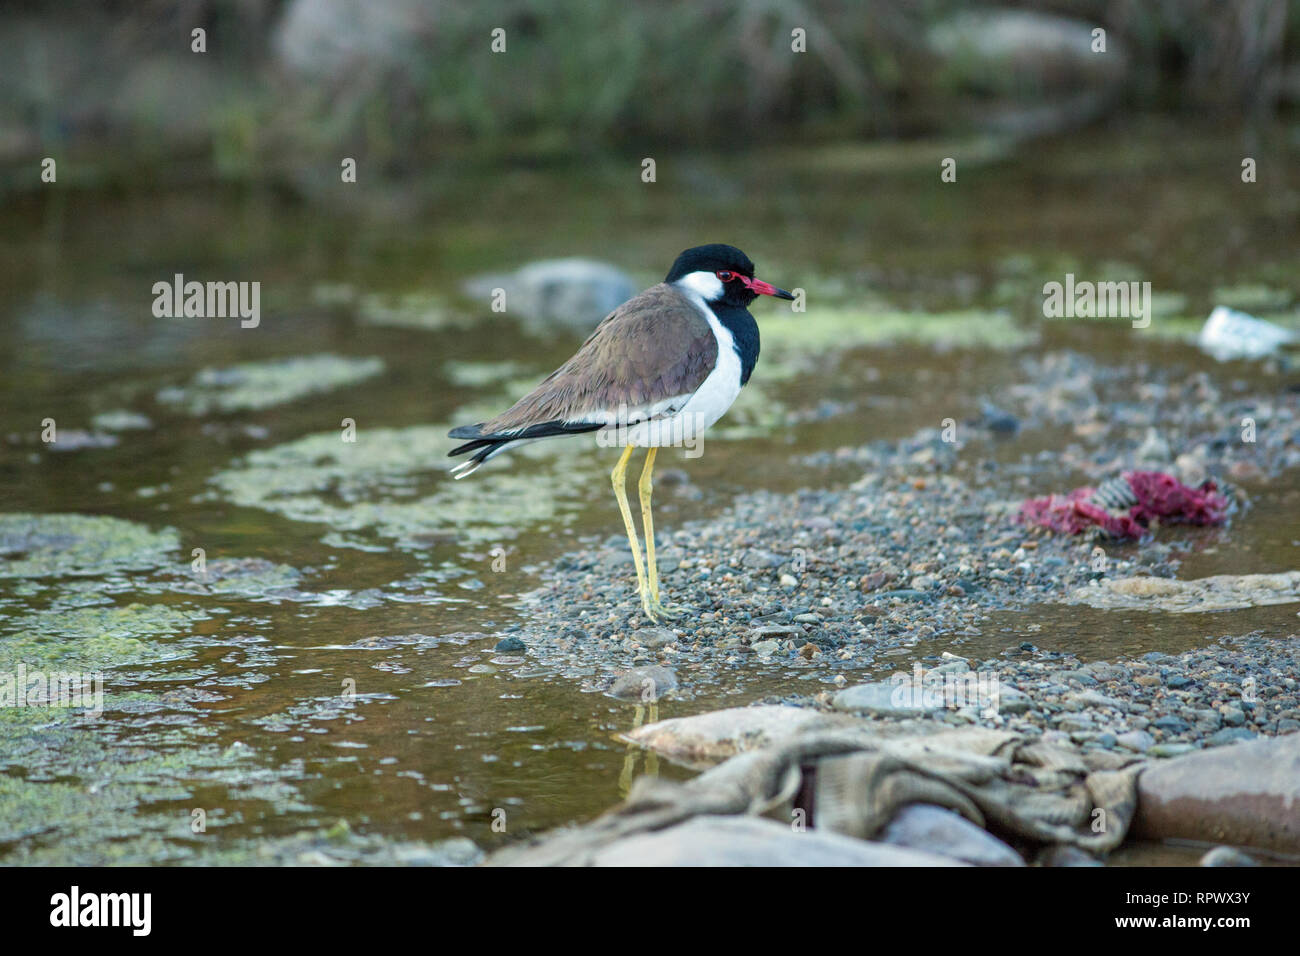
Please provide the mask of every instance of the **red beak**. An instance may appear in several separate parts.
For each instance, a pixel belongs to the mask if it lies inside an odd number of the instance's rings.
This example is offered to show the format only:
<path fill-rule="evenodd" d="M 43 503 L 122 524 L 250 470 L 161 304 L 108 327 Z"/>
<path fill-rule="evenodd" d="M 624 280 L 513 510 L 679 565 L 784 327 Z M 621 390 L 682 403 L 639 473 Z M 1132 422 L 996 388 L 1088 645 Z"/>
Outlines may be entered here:
<path fill-rule="evenodd" d="M 791 300 L 796 299 L 792 294 L 763 281 L 742 275 L 738 277 L 746 287 L 757 294 L 773 296 L 780 299 Z"/>

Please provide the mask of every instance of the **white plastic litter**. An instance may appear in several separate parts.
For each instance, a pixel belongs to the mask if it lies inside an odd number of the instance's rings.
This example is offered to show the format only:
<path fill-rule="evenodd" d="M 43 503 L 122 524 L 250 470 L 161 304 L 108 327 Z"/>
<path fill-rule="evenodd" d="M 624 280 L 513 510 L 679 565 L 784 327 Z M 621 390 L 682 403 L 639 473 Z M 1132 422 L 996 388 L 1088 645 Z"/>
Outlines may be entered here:
<path fill-rule="evenodd" d="M 1201 348 L 1219 361 L 1238 359 L 1258 359 L 1276 352 L 1281 346 L 1297 342 L 1300 337 L 1294 331 L 1225 306 L 1219 306 L 1214 309 L 1201 330 L 1198 341 Z"/>

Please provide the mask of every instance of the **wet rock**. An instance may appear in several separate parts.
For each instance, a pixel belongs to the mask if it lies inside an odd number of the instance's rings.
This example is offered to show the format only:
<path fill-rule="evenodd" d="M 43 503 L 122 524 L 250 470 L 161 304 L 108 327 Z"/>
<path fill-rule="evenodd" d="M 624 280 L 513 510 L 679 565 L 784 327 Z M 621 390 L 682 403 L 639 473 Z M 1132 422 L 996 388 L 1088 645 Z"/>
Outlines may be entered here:
<path fill-rule="evenodd" d="M 1257 736 L 1254 732 L 1243 727 L 1228 727 L 1219 730 L 1209 736 L 1206 740 L 1206 746 L 1215 747 L 1253 739 Z"/>
<path fill-rule="evenodd" d="M 981 412 L 979 417 L 975 422 L 976 427 L 983 428 L 998 434 L 1011 435 L 1015 434 L 1021 427 L 1021 421 L 1014 415 L 985 400 L 981 405 Z"/>
<path fill-rule="evenodd" d="M 803 635 L 803 629 L 796 625 L 765 625 L 753 629 L 750 633 L 751 644 L 763 640 L 779 639 Z"/>
<path fill-rule="evenodd" d="M 607 263 L 578 258 L 535 261 L 512 274 L 479 276 L 464 283 L 464 292 L 471 297 L 487 304 L 494 288 L 505 289 L 507 312 L 533 325 L 559 325 L 577 331 L 589 331 L 611 311 L 636 294 L 637 290 L 629 277 L 619 269 Z"/>
<path fill-rule="evenodd" d="M 693 765 L 710 764 L 744 752 L 780 742 L 811 727 L 845 720 L 810 709 L 777 705 L 759 705 L 733 708 L 660 721 L 629 731 L 623 738 L 677 761 Z"/>
<path fill-rule="evenodd" d="M 655 701 L 678 688 L 677 676 L 671 669 L 657 665 L 647 665 L 629 669 L 615 680 L 608 692 L 610 696 L 623 700 L 636 701 L 647 703 Z"/>
<path fill-rule="evenodd" d="M 1133 829 L 1136 836 L 1157 839 L 1181 839 L 1230 844 L 1288 853 L 1300 851 L 1300 734 L 1252 741 L 1214 749 L 1155 764 L 1144 770 L 1139 779 L 1139 806 Z"/>
<path fill-rule="evenodd" d="M 1136 753 L 1146 753 L 1156 744 L 1152 735 L 1142 730 L 1134 730 L 1117 735 L 1116 740 L 1118 745 Z"/>
<path fill-rule="evenodd" d="M 1192 729 L 1190 724 L 1186 721 L 1174 715 L 1165 715 L 1154 720 L 1150 725 L 1168 734 L 1179 734 L 1188 732 Z"/>
<path fill-rule="evenodd" d="M 935 695 L 925 693 L 923 688 L 916 690 L 911 685 L 886 681 L 856 685 L 839 692 L 832 700 L 832 705 L 836 710 L 862 712 L 891 717 L 914 717 L 935 712 L 942 709 L 942 701 L 935 699 Z"/>
<path fill-rule="evenodd" d="M 1236 848 L 1227 846 L 1220 846 L 1214 848 L 1203 855 L 1199 862 L 1199 866 L 1210 867 L 1251 867 L 1260 865 L 1253 858 L 1246 853 Z"/>
<path fill-rule="evenodd" d="M 782 555 L 761 549 L 748 549 L 741 560 L 742 567 L 754 569 L 767 569 L 779 567 L 786 560 Z"/>
<path fill-rule="evenodd" d="M 1033 702 L 1029 696 L 1011 685 L 999 683 L 997 690 L 996 709 L 998 713 L 1009 715 L 1023 714 L 1031 708 Z"/>
<path fill-rule="evenodd" d="M 1080 710 L 1090 707 L 1099 707 L 1120 710 L 1128 710 L 1127 705 L 1116 699 L 1095 691 L 1084 691 L 1072 693 L 1066 696 L 1065 701 L 1066 706 L 1074 710 Z"/>
<path fill-rule="evenodd" d="M 902 809 L 878 836 L 879 842 L 912 848 L 959 860 L 976 866 L 1024 866 L 1024 861 L 1011 847 L 951 810 L 927 804 L 913 804 Z"/>
<path fill-rule="evenodd" d="M 511 636 L 500 639 L 493 649 L 498 653 L 515 654 L 523 653 L 527 651 L 527 645 L 520 639 L 516 637 Z"/>
<path fill-rule="evenodd" d="M 1163 758 L 1179 757 L 1197 750 L 1194 744 L 1188 743 L 1166 742 L 1168 743 L 1159 743 L 1149 749 L 1148 756 Z"/>
<path fill-rule="evenodd" d="M 866 841 L 815 829 L 796 831 L 791 826 L 761 817 L 699 816 L 677 826 L 624 839 L 595 853 L 592 864 L 601 866 L 960 866 L 959 862 L 922 851 Z"/>
<path fill-rule="evenodd" d="M 1094 723 L 1087 714 L 1066 714 L 1056 719 L 1056 724 L 1059 729 L 1071 733 L 1085 732 L 1094 730 Z"/>

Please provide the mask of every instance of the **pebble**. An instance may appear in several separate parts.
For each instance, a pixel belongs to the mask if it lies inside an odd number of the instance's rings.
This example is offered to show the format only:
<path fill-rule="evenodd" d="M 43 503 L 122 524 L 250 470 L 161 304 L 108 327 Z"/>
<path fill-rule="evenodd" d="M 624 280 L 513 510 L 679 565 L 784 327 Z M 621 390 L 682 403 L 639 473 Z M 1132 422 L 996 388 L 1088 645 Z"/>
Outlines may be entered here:
<path fill-rule="evenodd" d="M 931 713 L 941 709 L 939 704 L 929 699 L 929 694 L 911 692 L 910 686 L 900 685 L 893 682 L 878 682 L 857 685 L 843 690 L 836 694 L 832 701 L 833 708 L 841 711 L 866 712 L 884 716 L 914 716 Z"/>
<path fill-rule="evenodd" d="M 653 649 L 658 649 L 677 642 L 677 635 L 669 629 L 662 627 L 643 627 L 630 634 L 633 640 L 645 647 Z"/>
<path fill-rule="evenodd" d="M 1133 730 L 1117 735 L 1116 740 L 1118 745 L 1136 753 L 1148 753 L 1155 745 L 1155 741 L 1152 735 L 1143 730 Z"/>
<path fill-rule="evenodd" d="M 1252 740 L 1257 736 L 1254 732 L 1242 727 L 1228 727 L 1217 731 L 1207 738 L 1206 743 L 1210 747 L 1220 746 L 1246 740 Z"/>

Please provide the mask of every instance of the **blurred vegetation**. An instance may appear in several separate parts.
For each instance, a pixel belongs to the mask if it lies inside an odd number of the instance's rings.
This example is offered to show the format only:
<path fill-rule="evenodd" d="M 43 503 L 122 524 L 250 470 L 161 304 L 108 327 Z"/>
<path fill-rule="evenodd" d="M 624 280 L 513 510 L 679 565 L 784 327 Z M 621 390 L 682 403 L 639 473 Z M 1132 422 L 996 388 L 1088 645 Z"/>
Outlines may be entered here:
<path fill-rule="evenodd" d="M 150 178 L 273 179 L 310 189 L 312 176 L 337 178 L 338 156 L 364 160 L 368 174 L 394 179 L 425 172 L 451 157 L 502 162 L 572 160 L 604 151 L 647 153 L 665 147 L 735 148 L 753 143 L 827 142 L 988 130 L 1029 134 L 1081 124 L 1111 110 L 1219 111 L 1226 116 L 1273 115 L 1300 102 L 1300 0 L 1015 0 L 978 9 L 956 0 L 643 0 L 603 4 L 585 0 L 384 0 L 133 0 L 42 2 L 8 2 L 0 30 L 4 93 L 0 98 L 0 162 L 6 186 L 30 187 L 36 183 L 35 158 L 79 154 L 75 174 L 84 179 L 154 160 Z M 1110 59 L 1081 57 L 1076 41 L 1096 26 L 1106 28 Z M 207 53 L 190 52 L 190 32 L 205 29 Z M 793 55 L 791 30 L 806 30 L 806 54 Z M 505 30 L 506 53 L 491 52 L 492 30 Z"/>

